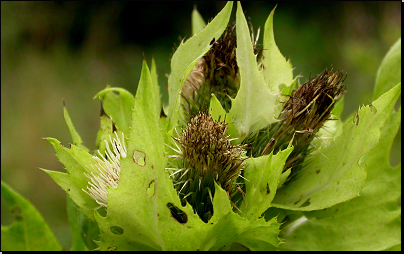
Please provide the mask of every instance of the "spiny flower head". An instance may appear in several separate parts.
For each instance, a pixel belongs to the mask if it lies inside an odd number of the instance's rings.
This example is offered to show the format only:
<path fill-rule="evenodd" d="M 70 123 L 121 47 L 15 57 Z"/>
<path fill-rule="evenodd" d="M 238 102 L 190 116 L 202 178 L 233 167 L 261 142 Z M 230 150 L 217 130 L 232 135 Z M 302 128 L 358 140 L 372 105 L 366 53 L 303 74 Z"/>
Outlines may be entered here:
<path fill-rule="evenodd" d="M 343 82 L 346 76 L 341 70 L 336 71 L 326 69 L 320 74 L 309 80 L 297 89 L 293 91 L 289 98 L 285 103 L 279 117 L 280 121 L 274 128 L 270 130 L 268 136 L 270 140 L 265 147 L 261 154 L 267 154 L 271 151 L 277 152 L 281 149 L 285 149 L 289 142 L 293 138 L 294 149 L 292 153 L 289 157 L 286 163 L 285 169 L 295 166 L 299 166 L 307 153 L 309 146 L 315 135 L 328 119 L 330 121 L 331 112 L 335 104 L 344 92 L 345 88 Z"/>
<path fill-rule="evenodd" d="M 238 189 L 241 190 L 236 182 L 241 173 L 244 168 L 245 153 L 242 146 L 238 146 L 231 144 L 229 137 L 226 132 L 227 128 L 227 124 L 223 122 L 213 120 L 211 116 L 201 112 L 189 121 L 181 136 L 174 139 L 178 142 L 177 149 L 173 149 L 180 154 L 173 156 L 180 160 L 179 168 L 171 175 L 180 196 L 183 200 L 187 200 L 202 219 L 207 222 L 213 213 L 212 200 L 214 193 L 214 182 L 218 183 L 230 196 Z"/>
<path fill-rule="evenodd" d="M 127 156 L 127 152 L 126 147 L 124 141 L 124 135 L 122 132 L 122 141 L 119 139 L 118 134 L 114 132 L 116 138 L 112 139 L 109 135 L 112 151 L 107 141 L 108 140 L 104 140 L 106 147 L 105 156 L 102 155 L 98 149 L 99 157 L 93 156 L 94 163 L 95 164 L 91 165 L 90 174 L 85 174 L 85 176 L 91 180 L 88 183 L 87 190 L 82 189 L 86 193 L 96 201 L 100 205 L 107 208 L 108 200 L 108 193 L 107 186 L 112 188 L 116 188 L 118 187 L 120 172 L 120 157 L 124 158 Z"/>

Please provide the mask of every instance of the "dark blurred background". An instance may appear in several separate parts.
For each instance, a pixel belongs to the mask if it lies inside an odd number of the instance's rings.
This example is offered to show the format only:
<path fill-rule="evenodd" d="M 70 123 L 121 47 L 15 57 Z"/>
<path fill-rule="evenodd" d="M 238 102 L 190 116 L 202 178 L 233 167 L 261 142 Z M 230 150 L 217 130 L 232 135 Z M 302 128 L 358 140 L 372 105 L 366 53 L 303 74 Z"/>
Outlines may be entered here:
<path fill-rule="evenodd" d="M 53 147 L 41 137 L 55 137 L 66 146 L 72 141 L 63 117 L 62 98 L 64 99 L 75 127 L 81 135 L 86 146 L 94 150 L 99 116 L 100 102 L 92 99 L 97 92 L 109 85 L 125 88 L 134 94 L 139 80 L 142 61 L 145 57 L 150 67 L 152 57 L 157 63 L 160 87 L 166 84 L 165 74 L 170 72 L 169 62 L 174 43 L 178 44 L 178 36 L 189 38 L 191 34 L 191 13 L 195 5 L 206 21 L 215 16 L 224 6 L 226 2 L 193 2 L 91 2 L 9 2 L 1 1 L 1 179 L 25 196 L 38 208 L 63 246 L 68 247 L 71 241 L 65 205 L 65 193 L 40 168 L 63 171 L 63 165 L 57 161 Z M 361 105 L 370 103 L 372 96 L 377 69 L 386 53 L 401 35 L 401 3 L 385 1 L 373 2 L 300 2 L 278 2 L 274 18 L 274 30 L 276 42 L 281 51 L 293 63 L 294 75 L 302 75 L 301 83 L 305 82 L 310 74 L 314 76 L 332 65 L 349 73 L 346 82 L 349 91 L 345 94 L 345 108 L 341 119 L 345 119 Z M 255 29 L 264 27 L 265 21 L 277 2 L 242 1 L 243 9 L 251 19 Z M 391 164 L 396 165 L 401 161 L 401 128 L 392 152 Z M 13 221 L 2 199 L 1 208 L 1 225 L 8 225 Z M 235 4 L 231 21 L 235 20 Z M 262 32 L 259 42 L 262 43 Z"/>

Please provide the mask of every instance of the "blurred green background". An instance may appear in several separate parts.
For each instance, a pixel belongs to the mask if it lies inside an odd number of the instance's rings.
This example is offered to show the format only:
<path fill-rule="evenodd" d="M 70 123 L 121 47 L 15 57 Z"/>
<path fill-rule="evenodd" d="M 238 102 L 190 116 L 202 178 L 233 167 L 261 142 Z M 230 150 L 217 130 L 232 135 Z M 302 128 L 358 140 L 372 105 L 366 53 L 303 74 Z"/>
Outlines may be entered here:
<path fill-rule="evenodd" d="M 170 72 L 169 62 L 174 43 L 179 44 L 178 36 L 188 39 L 191 35 L 191 13 L 195 4 L 206 21 L 215 16 L 224 6 L 226 2 L 145 2 L 7 2 L 1 1 L 1 178 L 33 203 L 40 211 L 63 246 L 68 247 L 71 241 L 65 205 L 66 200 L 65 193 L 40 168 L 64 171 L 63 165 L 57 161 L 53 147 L 41 137 L 55 137 L 67 147 L 72 140 L 63 118 L 62 98 L 64 99 L 75 127 L 81 135 L 86 146 L 94 151 L 101 102 L 92 99 L 97 92 L 109 85 L 121 87 L 135 93 L 139 79 L 142 60 L 146 59 L 149 65 L 153 57 L 157 63 L 160 86 L 164 87 L 167 81 L 165 74 Z M 301 84 L 331 65 L 336 69 L 344 69 L 348 74 L 346 81 L 349 90 L 345 95 L 345 108 L 341 119 L 345 119 L 361 105 L 370 103 L 372 96 L 377 69 L 386 53 L 401 35 L 401 3 L 385 1 L 375 2 L 299 2 L 278 2 L 274 18 L 275 39 L 280 50 L 293 63 L 294 75 L 302 75 Z M 243 9 L 254 25 L 255 31 L 259 26 L 263 28 L 268 15 L 277 3 L 247 1 L 242 3 Z M 391 164 L 396 165 L 401 161 L 401 128 L 392 152 Z M 13 221 L 2 199 L 1 208 L 1 225 L 8 225 Z M 235 6 L 231 22 L 235 20 Z M 262 43 L 262 33 L 259 42 Z"/>

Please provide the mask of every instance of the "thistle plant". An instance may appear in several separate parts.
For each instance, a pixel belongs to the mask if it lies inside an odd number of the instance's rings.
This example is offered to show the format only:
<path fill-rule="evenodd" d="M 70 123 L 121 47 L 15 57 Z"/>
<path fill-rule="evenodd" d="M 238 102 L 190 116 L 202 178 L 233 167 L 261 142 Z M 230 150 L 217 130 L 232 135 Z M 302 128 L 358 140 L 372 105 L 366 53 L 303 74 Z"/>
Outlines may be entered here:
<path fill-rule="evenodd" d="M 238 1 L 235 23 L 229 24 L 233 2 L 228 2 L 221 12 L 206 25 L 196 9 L 192 16 L 194 36 L 180 44 L 171 59 L 171 72 L 168 77 L 169 105 L 162 105 L 154 60 L 150 67 L 143 62 L 138 88 L 135 96 L 122 88 L 108 87 L 94 97 L 101 100 L 100 128 L 96 138 L 97 151 L 91 152 L 82 143 L 81 137 L 76 131 L 65 107 L 64 116 L 74 142 L 67 148 L 54 138 L 45 138 L 52 144 L 60 161 L 65 165 L 67 173 L 42 169 L 69 195 L 68 207 L 72 228 L 74 250 L 333 250 L 385 250 L 391 248 L 401 248 L 401 165 L 392 168 L 388 162 L 391 144 L 401 122 L 400 116 L 401 108 L 396 113 L 394 106 L 401 93 L 400 69 L 401 51 L 401 39 L 393 46 L 382 63 L 377 75 L 374 100 L 370 105 L 362 106 L 344 122 L 340 120 L 344 93 L 349 91 L 344 82 L 348 76 L 344 71 L 327 68 L 321 73 L 301 84 L 298 77 L 294 77 L 291 62 L 284 58 L 275 43 L 273 31 L 274 10 L 270 13 L 263 30 L 263 44 L 258 46 L 259 28 L 255 37 L 251 22 L 250 26 Z M 2 182 L 2 191 L 7 203 L 22 210 L 17 223 L 7 228 L 2 226 L 2 239 L 7 239 L 7 248 L 19 247 L 15 232 L 23 228 L 22 221 L 39 225 L 40 237 L 35 236 L 35 241 L 48 249 L 61 249 L 38 212 Z M 23 239 L 34 239 L 28 232 Z"/>

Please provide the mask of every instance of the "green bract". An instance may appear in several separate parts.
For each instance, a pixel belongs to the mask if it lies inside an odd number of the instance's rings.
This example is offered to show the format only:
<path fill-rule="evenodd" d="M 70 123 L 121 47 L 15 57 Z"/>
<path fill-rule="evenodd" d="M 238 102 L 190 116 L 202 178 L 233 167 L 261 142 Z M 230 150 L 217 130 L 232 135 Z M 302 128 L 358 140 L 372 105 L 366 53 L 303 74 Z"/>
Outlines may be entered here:
<path fill-rule="evenodd" d="M 362 107 L 343 123 L 339 120 L 325 122 L 328 132 L 320 131 L 316 134 L 328 141 L 313 140 L 315 147 L 296 173 L 285 164 L 294 150 L 292 139 L 284 144 L 285 149 L 264 155 L 256 155 L 245 160 L 245 168 L 229 178 L 211 183 L 213 215 L 204 222 L 195 211 L 196 205 L 181 199 L 170 175 L 170 169 L 178 164 L 173 159 L 184 151 L 173 140 L 181 136 L 187 123 L 181 103 L 182 86 L 197 63 L 220 37 L 228 25 L 234 2 L 228 2 L 221 12 L 207 25 L 195 8 L 192 14 L 192 37 L 179 45 L 171 60 L 171 72 L 168 79 L 169 104 L 163 109 L 168 117 L 161 117 L 160 93 L 154 60 L 150 70 L 145 60 L 142 65 L 141 76 L 135 96 L 122 88 L 108 87 L 95 96 L 103 102 L 96 142 L 99 152 L 90 152 L 83 144 L 71 121 L 66 108 L 63 113 L 74 143 L 67 148 L 54 138 L 46 138 L 53 146 L 59 160 L 65 165 L 67 173 L 42 169 L 69 195 L 68 209 L 73 238 L 72 250 L 272 250 L 382 250 L 401 247 L 401 164 L 395 167 L 389 165 L 390 148 L 401 121 L 401 109 L 396 113 L 394 106 L 401 93 L 400 71 L 401 39 L 389 51 L 378 72 L 373 103 Z M 286 95 L 290 95 L 297 78 L 293 76 L 291 63 L 284 58 L 275 43 L 273 28 L 274 9 L 265 23 L 262 59 L 257 59 L 245 16 L 238 1 L 236 15 L 237 47 L 235 51 L 239 70 L 240 86 L 228 112 L 223 107 L 217 96 L 211 95 L 207 111 L 215 122 L 220 120 L 221 124 L 211 124 L 212 129 L 226 126 L 227 135 L 214 140 L 217 147 L 221 148 L 221 139 L 233 143 L 224 147 L 243 149 L 247 146 L 246 139 L 284 120 L 278 118 Z M 2 183 L 2 194 L 12 211 L 17 211 L 14 224 L 9 227 L 2 227 L 2 250 L 60 250 L 61 248 L 40 215 L 28 202 Z M 113 168 L 118 174 L 113 180 L 117 187 L 106 186 L 107 206 L 102 207 L 86 193 L 90 179 Z M 343 99 L 332 109 L 331 118 L 338 118 L 342 111 Z M 116 148 L 117 144 L 110 137 L 119 139 L 123 132 L 125 152 Z M 241 186 L 236 193 L 220 186 L 231 186 L 236 179 Z M 215 154 L 215 166 L 220 168 L 220 156 L 232 151 L 223 150 Z M 209 127 L 204 134 L 194 139 L 209 137 Z M 198 154 L 195 161 L 202 161 L 205 154 Z M 102 161 L 97 170 L 93 169 L 96 161 Z M 210 170 L 198 164 L 198 170 Z M 174 180 L 182 184 L 180 176 Z M 198 189 L 195 181 L 192 190 Z"/>

